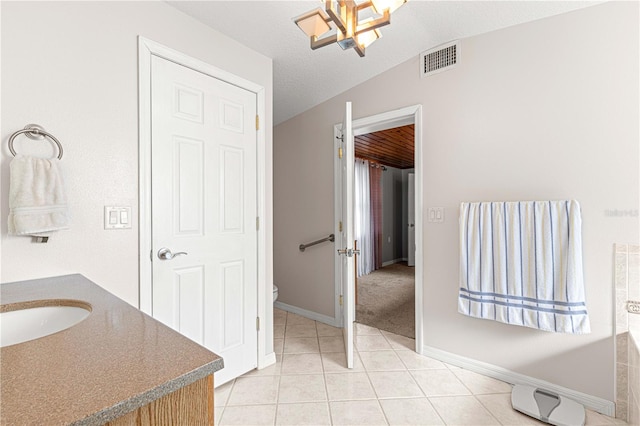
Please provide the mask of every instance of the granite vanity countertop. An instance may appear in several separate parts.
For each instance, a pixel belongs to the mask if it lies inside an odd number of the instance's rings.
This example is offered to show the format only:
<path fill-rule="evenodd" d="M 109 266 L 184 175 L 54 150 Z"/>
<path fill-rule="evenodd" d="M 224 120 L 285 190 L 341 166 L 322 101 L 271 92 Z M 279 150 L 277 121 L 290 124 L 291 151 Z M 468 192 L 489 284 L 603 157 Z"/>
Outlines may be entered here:
<path fill-rule="evenodd" d="M 89 303 L 92 308 L 90 315 L 83 321 L 66 330 L 35 340 L 0 348 L 0 425 L 40 424 L 45 425 L 97 425 L 112 420 L 209 375 L 223 368 L 222 358 L 157 321 L 108 292 L 81 275 L 76 274 L 0 285 L 0 302 L 3 310 L 14 310 L 6 305 L 34 300 L 55 299 L 77 300 Z"/>

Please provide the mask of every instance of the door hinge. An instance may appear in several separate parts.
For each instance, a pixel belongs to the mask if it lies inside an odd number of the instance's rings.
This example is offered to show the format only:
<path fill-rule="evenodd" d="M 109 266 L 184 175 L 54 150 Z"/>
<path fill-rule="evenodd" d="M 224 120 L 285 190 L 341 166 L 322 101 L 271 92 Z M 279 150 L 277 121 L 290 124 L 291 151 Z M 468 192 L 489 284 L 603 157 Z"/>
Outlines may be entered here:
<path fill-rule="evenodd" d="M 150 259 L 153 263 L 153 248 L 150 252 Z"/>
<path fill-rule="evenodd" d="M 340 295 L 339 298 L 339 302 L 340 306 L 343 306 L 343 295 Z"/>
<path fill-rule="evenodd" d="M 259 130 L 259 115 L 256 115 L 256 130 Z"/>
<path fill-rule="evenodd" d="M 259 231 L 260 222 L 259 217 L 256 217 L 256 230 Z"/>
<path fill-rule="evenodd" d="M 338 150 L 338 156 L 341 160 L 343 157 L 343 149 L 341 146 Z"/>
<path fill-rule="evenodd" d="M 259 331 L 260 331 L 260 319 L 258 316 L 256 319 L 256 330 Z"/>
<path fill-rule="evenodd" d="M 343 225 L 341 220 L 339 223 L 339 232 L 342 232 L 343 228 Z"/>

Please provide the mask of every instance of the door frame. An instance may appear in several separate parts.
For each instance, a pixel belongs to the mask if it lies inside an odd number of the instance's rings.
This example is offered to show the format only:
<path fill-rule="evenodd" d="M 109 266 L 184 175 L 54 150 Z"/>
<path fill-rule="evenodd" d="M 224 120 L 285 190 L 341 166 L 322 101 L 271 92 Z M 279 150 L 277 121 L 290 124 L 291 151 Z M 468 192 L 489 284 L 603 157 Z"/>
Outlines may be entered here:
<path fill-rule="evenodd" d="M 424 336 L 423 335 L 423 294 L 424 290 L 423 269 L 424 262 L 423 239 L 423 191 L 422 187 L 423 177 L 422 142 L 422 105 L 418 104 L 358 119 L 353 120 L 353 132 L 355 136 L 410 124 L 414 124 L 415 213 L 416 252 L 415 277 L 415 327 L 416 353 L 422 353 Z M 334 232 L 336 236 L 341 235 L 339 228 L 342 206 L 341 169 L 338 154 L 341 123 L 334 124 L 334 219 L 335 227 Z M 341 286 L 341 276 L 340 259 L 336 251 L 334 255 L 334 280 L 335 302 L 334 309 L 336 326 L 343 326 L 342 313 L 343 308 L 340 304 Z M 336 240 L 336 248 L 342 242 Z"/>
<path fill-rule="evenodd" d="M 138 36 L 139 139 L 139 309 L 152 316 L 152 268 L 151 173 L 151 57 L 156 56 L 189 68 L 256 94 L 257 103 L 256 107 L 257 115 L 265 121 L 266 104 L 264 87 L 146 38 Z M 257 244 L 257 314 L 261 324 L 257 333 L 258 343 L 257 364 L 260 369 L 276 362 L 274 351 L 267 355 L 267 337 L 271 335 L 267 326 L 273 322 L 266 319 L 272 312 L 272 292 L 267 290 L 267 254 L 266 197 L 266 157 L 265 126 L 261 125 L 257 131 L 256 149 L 257 207 L 256 217 L 263 224 L 258 227 Z"/>

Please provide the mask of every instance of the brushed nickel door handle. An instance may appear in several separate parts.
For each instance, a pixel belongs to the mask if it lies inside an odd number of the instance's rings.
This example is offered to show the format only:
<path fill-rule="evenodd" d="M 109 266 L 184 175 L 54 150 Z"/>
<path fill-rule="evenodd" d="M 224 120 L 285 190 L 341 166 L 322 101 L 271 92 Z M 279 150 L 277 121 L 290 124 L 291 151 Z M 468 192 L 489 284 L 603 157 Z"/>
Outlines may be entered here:
<path fill-rule="evenodd" d="M 164 260 L 171 260 L 176 257 L 183 255 L 188 255 L 188 253 L 186 252 L 180 252 L 172 253 L 170 249 L 163 247 L 158 251 L 157 255 L 159 259 Z"/>

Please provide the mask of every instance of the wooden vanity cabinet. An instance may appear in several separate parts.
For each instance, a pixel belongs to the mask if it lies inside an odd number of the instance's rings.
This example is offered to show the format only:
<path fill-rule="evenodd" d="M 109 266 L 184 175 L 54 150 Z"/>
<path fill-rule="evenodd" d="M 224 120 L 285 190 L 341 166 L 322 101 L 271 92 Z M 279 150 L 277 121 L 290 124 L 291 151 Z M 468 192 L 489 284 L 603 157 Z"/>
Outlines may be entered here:
<path fill-rule="evenodd" d="M 213 375 L 210 375 L 191 384 L 177 390 L 119 418 L 107 423 L 108 426 L 171 426 L 175 425 L 214 426 L 214 390 Z"/>

